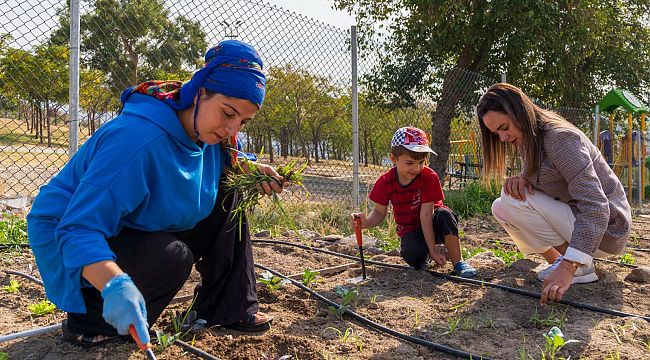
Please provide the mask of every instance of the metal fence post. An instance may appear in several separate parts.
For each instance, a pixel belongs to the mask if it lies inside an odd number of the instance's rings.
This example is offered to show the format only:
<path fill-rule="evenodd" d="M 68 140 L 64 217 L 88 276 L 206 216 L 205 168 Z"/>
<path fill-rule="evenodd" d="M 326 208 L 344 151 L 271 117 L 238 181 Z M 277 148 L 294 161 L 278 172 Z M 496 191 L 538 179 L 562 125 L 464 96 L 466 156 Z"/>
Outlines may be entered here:
<path fill-rule="evenodd" d="M 358 110 L 358 99 L 357 66 L 357 38 L 356 27 L 354 24 L 351 28 L 351 60 L 352 94 L 352 122 L 353 128 L 352 132 L 353 138 L 353 202 L 355 209 L 359 209 L 359 133 Z"/>
<path fill-rule="evenodd" d="M 78 128 L 79 106 L 79 89 L 80 35 L 80 4 L 79 0 L 70 0 L 70 36 L 69 59 L 70 74 L 69 83 L 69 157 L 71 158 L 76 152 L 78 148 Z"/>
<path fill-rule="evenodd" d="M 599 106 L 598 103 L 595 107 L 594 112 L 594 126 L 593 141 L 594 145 L 598 146 L 599 126 L 600 117 L 599 114 Z"/>

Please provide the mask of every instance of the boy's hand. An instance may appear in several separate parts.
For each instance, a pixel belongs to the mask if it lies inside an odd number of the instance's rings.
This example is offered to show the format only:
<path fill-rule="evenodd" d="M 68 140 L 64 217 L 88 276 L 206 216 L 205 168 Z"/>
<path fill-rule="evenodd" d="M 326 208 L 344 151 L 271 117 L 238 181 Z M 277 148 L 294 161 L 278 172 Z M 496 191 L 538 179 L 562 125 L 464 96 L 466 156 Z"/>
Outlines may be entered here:
<path fill-rule="evenodd" d="M 351 213 L 350 218 L 350 223 L 351 229 L 355 229 L 356 224 L 355 223 L 355 219 L 358 218 L 360 219 L 361 228 L 364 229 L 366 228 L 366 217 L 365 213 L 358 212 L 360 213 Z"/>
<path fill-rule="evenodd" d="M 434 250 L 435 251 L 430 251 L 429 254 L 430 258 L 435 261 L 438 265 L 443 265 L 445 264 L 447 260 L 446 255 L 445 255 Z"/>
<path fill-rule="evenodd" d="M 434 250 L 433 251 L 429 251 L 429 257 L 439 265 L 444 265 L 447 261 L 447 256 L 444 255 L 446 254 L 442 254 Z"/>

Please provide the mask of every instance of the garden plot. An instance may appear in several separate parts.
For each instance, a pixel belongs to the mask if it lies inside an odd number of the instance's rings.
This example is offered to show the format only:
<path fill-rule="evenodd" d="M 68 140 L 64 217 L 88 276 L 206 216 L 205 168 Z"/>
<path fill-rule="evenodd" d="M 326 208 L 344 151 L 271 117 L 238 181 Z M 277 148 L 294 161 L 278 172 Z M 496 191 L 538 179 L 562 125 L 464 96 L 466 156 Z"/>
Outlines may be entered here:
<path fill-rule="evenodd" d="M 637 359 L 650 357 L 650 323 L 643 319 L 619 317 L 560 304 L 540 308 L 538 299 L 491 287 L 456 282 L 421 271 L 396 269 L 367 264 L 369 280 L 355 286 L 347 281 L 362 274 L 359 265 L 322 275 L 309 282 L 309 287 L 329 299 L 385 327 L 444 346 L 473 354 L 474 359 L 484 356 L 497 359 L 550 359 L 553 351 L 556 358 L 589 359 Z M 272 331 L 252 336 L 216 327 L 187 335 L 182 339 L 220 359 L 312 359 L 454 359 L 452 355 L 402 340 L 375 330 L 345 315 L 292 284 L 274 289 L 262 285 L 259 290 L 261 310 L 275 316 Z M 463 241 L 468 254 L 473 254 L 472 264 L 479 270 L 478 280 L 538 293 L 542 284 L 536 280 L 534 267 L 542 263 L 542 258 L 534 257 L 509 264 L 518 258 L 506 235 L 490 217 L 478 217 L 463 223 Z M 596 266 L 600 279 L 597 283 L 573 286 L 565 296 L 566 300 L 644 316 L 650 315 L 650 285 L 624 281 L 633 268 L 617 264 L 598 262 Z M 11 359 L 145 359 L 133 344 L 109 345 L 100 349 L 84 350 L 61 341 L 60 330 L 47 334 L 0 343 L 0 352 L 7 352 Z M 45 298 L 41 287 L 14 275 L 1 277 L 0 287 L 11 287 L 11 279 L 20 283 L 17 291 L 0 290 L 0 333 L 5 334 L 57 323 L 65 317 L 59 312 L 37 316 L 26 307 Z M 287 275 L 349 264 L 350 260 L 285 245 L 254 243 L 255 262 Z M 2 253 L 1 269 L 27 271 L 34 260 L 29 252 Z M 637 216 L 633 225 L 635 235 L 629 245 L 639 248 L 650 248 L 650 219 Z M 170 335 L 174 332 L 170 313 L 185 311 L 191 300 L 172 305 L 154 327 Z M 553 350 L 544 337 L 554 325 L 561 329 L 565 339 L 578 341 Z M 197 357 L 176 346 L 155 349 L 159 359 L 191 359 Z M 650 265 L 649 253 L 630 248 L 623 260 L 631 265 Z M 385 263 L 402 264 L 400 257 L 383 254 L 372 258 Z M 189 295 L 198 278 L 194 273 L 179 297 Z M 431 270 L 446 274 L 452 269 L 448 266 Z M 332 245 L 325 248 L 343 253 L 341 246 Z M 278 239 L 302 245 L 302 239 Z M 266 271 L 256 268 L 258 278 Z M 356 254 L 356 249 L 349 248 L 347 254 Z M 497 257 L 479 250 L 491 250 Z"/>

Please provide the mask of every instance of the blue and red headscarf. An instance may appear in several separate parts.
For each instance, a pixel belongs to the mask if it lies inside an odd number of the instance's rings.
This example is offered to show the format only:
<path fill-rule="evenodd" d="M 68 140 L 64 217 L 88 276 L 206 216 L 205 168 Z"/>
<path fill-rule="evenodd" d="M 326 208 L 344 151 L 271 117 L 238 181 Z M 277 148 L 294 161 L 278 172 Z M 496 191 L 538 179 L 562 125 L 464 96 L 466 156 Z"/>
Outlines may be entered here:
<path fill-rule="evenodd" d="M 249 100 L 259 108 L 261 108 L 265 95 L 266 79 L 263 71 L 263 62 L 255 49 L 249 44 L 236 40 L 224 40 L 206 52 L 204 67 L 195 72 L 190 80 L 184 83 L 177 81 L 148 81 L 124 90 L 121 95 L 121 103 L 125 103 L 132 93 L 138 93 L 152 96 L 164 102 L 177 111 L 183 110 L 191 107 L 200 88 L 205 88 L 209 90 L 226 96 Z M 225 145 L 232 150 L 238 149 L 236 135 Z M 198 112 L 199 104 L 198 98 L 194 113 L 194 128 L 195 136 L 199 135 L 196 124 L 196 116 Z M 230 156 L 236 156 L 232 151 Z"/>

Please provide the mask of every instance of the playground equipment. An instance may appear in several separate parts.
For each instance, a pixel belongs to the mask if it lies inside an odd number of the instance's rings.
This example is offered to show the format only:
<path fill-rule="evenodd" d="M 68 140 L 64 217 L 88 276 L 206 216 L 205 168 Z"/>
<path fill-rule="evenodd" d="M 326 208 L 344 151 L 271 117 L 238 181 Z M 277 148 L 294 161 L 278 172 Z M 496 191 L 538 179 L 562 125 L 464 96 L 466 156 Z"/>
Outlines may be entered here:
<path fill-rule="evenodd" d="M 645 184 L 645 169 L 644 165 L 645 153 L 645 115 L 649 112 L 648 107 L 644 105 L 631 93 L 622 89 L 612 89 L 603 98 L 596 107 L 596 116 L 594 136 L 594 141 L 607 161 L 624 184 L 629 202 L 632 203 L 633 187 L 633 168 L 638 167 L 637 200 L 640 204 Z M 614 125 L 615 113 L 621 107 L 627 114 L 627 132 L 621 139 L 621 150 L 618 156 L 614 155 L 614 144 L 616 144 Z M 600 131 L 600 112 L 608 113 L 608 130 Z M 634 130 L 634 124 L 633 120 L 635 115 L 639 115 L 639 131 Z M 625 169 L 627 174 L 627 183 L 622 177 Z"/>
<path fill-rule="evenodd" d="M 480 178 L 480 170 L 482 166 L 479 159 L 478 148 L 475 139 L 476 136 L 474 131 L 472 131 L 468 139 L 454 140 L 450 141 L 450 151 L 448 163 L 448 168 L 447 172 L 448 184 L 450 190 L 452 186 L 452 179 L 456 178 L 458 181 L 459 188 L 461 188 L 467 180 Z"/>

